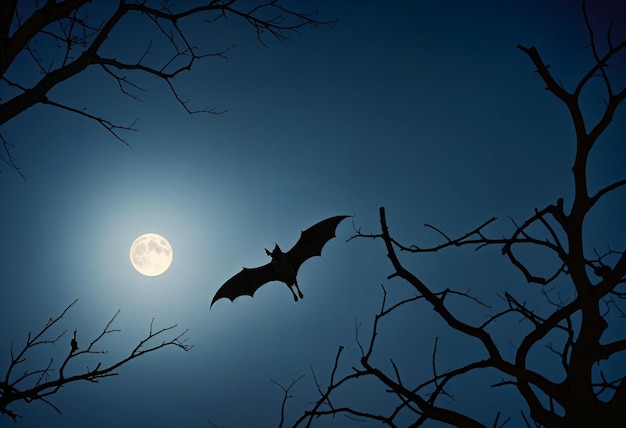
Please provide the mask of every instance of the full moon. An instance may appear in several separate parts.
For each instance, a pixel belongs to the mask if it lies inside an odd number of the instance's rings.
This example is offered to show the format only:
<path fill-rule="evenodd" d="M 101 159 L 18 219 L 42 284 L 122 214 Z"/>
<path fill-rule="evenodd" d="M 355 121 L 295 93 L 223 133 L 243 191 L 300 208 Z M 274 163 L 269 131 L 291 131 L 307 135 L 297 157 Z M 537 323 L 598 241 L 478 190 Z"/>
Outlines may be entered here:
<path fill-rule="evenodd" d="M 165 238 L 155 233 L 147 233 L 138 237 L 131 246 L 130 251 L 130 261 L 134 268 L 140 273 L 146 276 L 158 276 L 165 272 L 171 265 L 173 258 L 173 251 L 171 246 Z"/>

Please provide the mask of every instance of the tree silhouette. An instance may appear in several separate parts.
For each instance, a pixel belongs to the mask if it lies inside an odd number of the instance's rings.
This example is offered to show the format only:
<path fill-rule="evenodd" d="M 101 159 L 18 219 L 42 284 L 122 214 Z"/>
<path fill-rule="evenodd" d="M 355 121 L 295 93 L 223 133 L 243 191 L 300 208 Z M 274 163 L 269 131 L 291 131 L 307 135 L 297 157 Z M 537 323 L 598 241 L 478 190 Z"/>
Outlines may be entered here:
<path fill-rule="evenodd" d="M 61 345 L 67 331 L 55 331 L 68 311 L 77 303 L 78 299 L 65 308 L 59 316 L 52 318 L 37 332 L 33 334 L 29 332 L 23 346 L 17 349 L 12 341 L 10 351 L 10 363 L 0 382 L 0 412 L 16 420 L 20 416 L 12 410 L 11 406 L 19 402 L 31 403 L 40 401 L 50 406 L 61 415 L 61 410 L 51 402 L 50 396 L 59 392 L 62 387 L 80 381 L 98 382 L 102 378 L 116 376 L 119 368 L 137 358 L 160 349 L 173 346 L 188 352 L 192 346 L 187 344 L 186 329 L 169 338 L 164 337 L 178 327 L 174 325 L 155 330 L 152 321 L 147 335 L 124 357 L 116 361 L 104 364 L 95 357 L 108 352 L 99 346 L 106 336 L 122 331 L 111 327 L 119 311 L 108 321 L 100 333 L 91 340 L 85 339 L 82 345 L 78 344 L 76 328 L 71 340 L 67 338 L 67 346 L 63 348 L 61 360 L 55 363 L 54 357 L 50 357 L 47 365 L 36 368 L 23 368 L 38 347 L 53 345 Z"/>
<path fill-rule="evenodd" d="M 267 37 L 282 40 L 299 33 L 305 28 L 330 23 L 316 19 L 317 11 L 299 12 L 277 0 L 246 2 L 234 0 L 189 1 L 184 2 L 140 1 L 96 2 L 79 0 L 20 2 L 16 0 L 0 1 L 0 90 L 3 94 L 0 106 L 0 126 L 37 104 L 58 108 L 98 123 L 120 141 L 127 144 L 122 132 L 135 130 L 137 119 L 122 124 L 87 110 L 86 105 L 71 105 L 49 94 L 53 89 L 91 67 L 97 68 L 106 76 L 115 81 L 121 93 L 136 100 L 144 89 L 138 80 L 150 76 L 163 81 L 179 104 L 189 113 L 220 113 L 215 109 L 207 107 L 196 109 L 176 90 L 175 78 L 192 67 L 200 60 L 212 57 L 224 57 L 234 45 L 220 46 L 205 50 L 195 43 L 209 44 L 209 37 L 197 40 L 190 28 L 201 19 L 205 27 L 231 17 L 245 22 L 254 30 L 260 43 L 264 44 Z M 123 52 L 119 45 L 111 47 L 107 41 L 119 33 L 124 34 L 130 40 L 145 40 L 144 47 L 131 53 Z M 19 172 L 19 168 L 11 153 L 12 143 L 0 133 L 3 162 Z M 148 28 L 145 24 L 151 24 L 149 35 L 136 30 Z"/>
<path fill-rule="evenodd" d="M 370 338 L 366 342 L 356 327 L 356 338 L 360 352 L 360 363 L 344 374 L 342 364 L 343 347 L 339 347 L 328 385 L 322 386 L 313 372 L 320 397 L 297 421 L 293 426 L 310 426 L 321 417 L 341 414 L 353 418 L 378 421 L 388 426 L 420 426 L 429 420 L 460 427 L 505 426 L 512 418 L 495 411 L 485 421 L 455 409 L 452 403 L 456 381 L 487 371 L 497 373 L 501 380 L 489 386 L 513 389 L 528 406 L 515 426 L 576 427 L 626 427 L 626 366 L 622 364 L 626 347 L 623 300 L 626 296 L 626 250 L 607 247 L 599 251 L 591 245 L 590 226 L 599 217 L 592 217 L 601 201 L 626 186 L 626 179 L 601 184 L 596 190 L 590 183 L 590 155 L 626 97 L 626 85 L 618 70 L 609 68 L 626 58 L 626 40 L 615 42 L 609 26 L 608 36 L 600 43 L 592 28 L 583 3 L 583 13 L 588 33 L 593 64 L 571 90 L 560 84 L 536 48 L 518 45 L 518 49 L 528 57 L 549 92 L 565 105 L 575 129 L 575 155 L 572 167 L 574 195 L 572 200 L 558 199 L 519 222 L 504 236 L 491 232 L 497 218 L 491 218 L 467 233 L 452 238 L 439 228 L 426 224 L 442 239 L 435 245 L 403 244 L 391 234 L 384 207 L 379 209 L 381 233 L 363 233 L 359 229 L 351 239 L 367 238 L 383 241 L 393 270 L 388 279 L 401 282 L 414 290 L 415 296 L 389 303 L 386 288 L 380 310 L 375 316 Z M 407 269 L 400 253 L 419 255 L 467 247 L 482 250 L 497 247 L 529 284 L 539 288 L 545 299 L 545 305 L 531 305 L 508 290 L 499 294 L 501 307 L 492 309 L 469 291 L 460 291 L 434 284 Z M 405 375 L 392 358 L 387 366 L 381 363 L 385 353 L 380 347 L 381 327 L 387 318 L 405 316 L 408 310 L 423 311 L 425 306 L 430 308 L 455 337 L 465 337 L 481 352 L 469 354 L 470 361 L 443 371 L 438 369 L 438 337 L 432 351 L 432 367 L 418 373 L 426 376 L 419 381 L 415 375 Z M 368 386 L 377 385 L 396 402 L 383 409 L 360 406 L 341 392 L 363 382 Z M 601 115 L 591 115 L 584 107 L 590 98 L 582 99 L 600 88 L 604 99 Z M 459 308 L 459 299 L 489 312 L 484 320 L 477 322 Z M 552 359 L 539 362 L 532 355 L 546 349 Z M 503 325 L 511 327 L 504 341 L 497 333 Z M 553 263 L 550 271 L 545 271 L 547 262 Z M 407 321 L 407 329 L 424 327 L 411 325 Z"/>

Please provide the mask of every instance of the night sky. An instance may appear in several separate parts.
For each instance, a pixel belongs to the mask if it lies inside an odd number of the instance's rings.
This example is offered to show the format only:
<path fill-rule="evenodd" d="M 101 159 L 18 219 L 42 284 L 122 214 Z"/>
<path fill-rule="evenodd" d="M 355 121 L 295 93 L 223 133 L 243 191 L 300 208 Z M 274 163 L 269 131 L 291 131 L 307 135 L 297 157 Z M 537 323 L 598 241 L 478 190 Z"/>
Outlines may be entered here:
<path fill-rule="evenodd" d="M 564 197 L 566 206 L 572 199 L 571 165 L 575 151 L 574 131 L 565 107 L 547 91 L 528 57 L 515 45 L 536 46 L 555 77 L 570 90 L 593 62 L 579 1 L 393 1 L 293 2 L 320 11 L 320 19 L 337 20 L 331 27 L 310 28 L 288 41 L 259 43 L 252 28 L 234 17 L 213 27 L 192 23 L 189 32 L 196 44 L 219 50 L 236 43 L 226 58 L 207 58 L 174 81 L 192 107 L 225 110 L 219 115 L 187 114 L 160 79 L 133 74 L 145 89 L 139 102 L 121 94 L 115 83 L 96 67 L 52 90 L 52 97 L 126 125 L 138 117 L 137 132 L 124 133 L 130 149 L 94 122 L 49 106 L 35 106 L 1 127 L 2 135 L 15 146 L 12 152 L 26 179 L 3 165 L 0 261 L 0 374 L 8 365 L 11 340 L 17 345 L 78 298 L 56 331 L 77 329 L 79 344 L 96 336 L 119 308 L 114 327 L 122 329 L 103 344 L 109 352 L 103 360 L 123 358 L 147 332 L 153 317 L 158 328 L 176 324 L 187 332 L 194 349 L 187 352 L 171 347 L 135 360 L 98 384 L 71 383 L 50 399 L 64 413 L 60 415 L 42 402 L 15 406 L 20 427 L 211 427 L 278 426 L 282 392 L 271 380 L 285 385 L 305 374 L 292 390 L 285 416 L 292 422 L 318 397 L 310 366 L 325 386 L 339 345 L 344 346 L 340 371 L 347 374 L 360 358 L 354 327 L 367 340 L 385 288 L 393 302 L 414 294 L 410 285 L 386 277 L 392 272 L 382 240 L 348 239 L 357 229 L 379 233 L 378 207 L 385 206 L 392 235 L 406 244 L 434 244 L 442 239 L 423 223 L 435 225 L 453 236 L 471 230 L 492 216 L 498 217 L 493 234 L 512 232 L 512 219 L 522 221 L 536 209 Z M 478 252 L 467 248 L 430 255 L 402 257 L 407 267 L 438 291 L 447 287 L 471 292 L 493 307 L 504 304 L 496 294 L 505 289 L 541 310 L 548 305 L 538 289 L 507 263 L 497 247 Z M 405 310 L 382 325 L 376 363 L 389 371 L 392 358 L 409 378 L 429 377 L 434 337 L 439 336 L 439 369 L 454 368 L 461 359 L 482 356 L 467 339 L 452 334 L 425 305 Z M 304 228 L 333 215 L 350 215 L 319 257 L 305 263 L 297 276 L 305 298 L 296 304 L 284 284 L 270 283 L 255 295 L 209 305 L 219 286 L 243 268 L 268 263 L 264 248 L 291 248 Z M 521 426 L 520 411 L 527 410 L 512 388 L 490 389 L 498 374 L 482 371 L 451 387 L 456 399 L 448 404 L 490 425 L 498 411 L 512 418 L 511 426 Z M 622 107 L 589 161 L 592 188 L 624 177 L 626 112 Z M 171 268 L 160 277 L 141 276 L 129 263 L 128 249 L 139 234 L 155 232 L 169 239 L 175 255 Z M 625 248 L 624 191 L 608 198 L 588 224 L 589 246 Z M 591 21 L 602 35 L 613 17 L 615 38 L 626 37 L 626 7 L 623 0 L 593 0 L 588 5 Z M 383 386 L 365 381 L 337 396 L 337 402 L 375 408 L 390 402 Z M 28 364 L 30 368 L 67 355 L 70 336 L 65 341 L 37 350 Z M 470 321 L 481 322 L 489 311 L 460 301 L 455 309 Z M 317 426 L 380 426 L 339 417 L 317 420 Z M 523 331 L 516 322 L 496 328 L 507 354 L 506 339 Z M 106 46 L 124 56 L 133 50 L 121 33 Z M 583 108 L 592 118 L 603 98 L 590 93 Z M 73 369 L 94 366 L 97 359 L 84 358 Z M 553 354 L 532 355 L 548 368 Z M 31 73 L 23 60 L 12 73 Z M 128 28 L 141 35 L 141 28 L 128 21 Z M 626 60 L 614 67 L 626 73 Z M 13 424 L 4 415 L 0 426 Z"/>

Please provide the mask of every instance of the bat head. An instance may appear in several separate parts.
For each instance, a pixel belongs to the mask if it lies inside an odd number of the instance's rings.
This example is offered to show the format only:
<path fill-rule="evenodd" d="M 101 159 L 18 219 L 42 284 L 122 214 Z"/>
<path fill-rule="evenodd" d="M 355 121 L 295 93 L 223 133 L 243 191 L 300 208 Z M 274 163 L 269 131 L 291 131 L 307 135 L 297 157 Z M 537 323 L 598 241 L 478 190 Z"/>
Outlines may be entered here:
<path fill-rule="evenodd" d="M 266 254 L 271 257 L 274 258 L 278 256 L 280 254 L 282 254 L 282 250 L 281 249 L 278 245 L 276 242 L 273 250 L 271 251 L 265 249 Z"/>

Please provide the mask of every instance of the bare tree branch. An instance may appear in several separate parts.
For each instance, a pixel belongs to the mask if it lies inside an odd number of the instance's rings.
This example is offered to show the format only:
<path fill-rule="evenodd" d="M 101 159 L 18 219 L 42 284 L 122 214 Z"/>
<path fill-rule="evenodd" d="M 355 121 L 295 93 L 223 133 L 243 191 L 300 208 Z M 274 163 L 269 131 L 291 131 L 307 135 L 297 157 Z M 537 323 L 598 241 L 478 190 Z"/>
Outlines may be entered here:
<path fill-rule="evenodd" d="M 294 385 L 300 380 L 304 377 L 304 374 L 291 381 L 288 387 L 284 387 L 283 385 L 276 381 L 272 380 L 270 381 L 283 390 L 283 394 L 284 392 L 281 408 L 281 418 L 278 427 L 282 428 L 284 423 L 284 414 L 287 400 L 293 397 L 288 393 Z"/>
<path fill-rule="evenodd" d="M 104 364 L 93 357 L 109 352 L 98 347 L 106 336 L 122 331 L 111 327 L 120 312 L 119 310 L 106 324 L 102 331 L 83 348 L 78 348 L 75 329 L 73 341 L 68 341 L 68 352 L 59 364 L 55 364 L 54 357 L 50 357 L 48 365 L 41 368 L 26 368 L 19 374 L 14 373 L 24 366 L 34 349 L 42 346 L 58 344 L 68 331 L 53 332 L 69 310 L 78 302 L 77 298 L 55 318 L 51 318 L 36 334 L 28 333 L 24 346 L 16 352 L 12 342 L 10 350 L 10 362 L 4 377 L 0 382 L 0 412 L 15 420 L 20 416 L 11 409 L 11 405 L 20 401 L 27 403 L 42 401 L 61 415 L 61 410 L 47 398 L 57 393 L 64 386 L 79 381 L 85 381 L 98 383 L 100 379 L 117 375 L 117 369 L 134 359 L 163 348 L 173 346 L 188 352 L 193 346 L 188 344 L 187 329 L 170 337 L 164 335 L 176 329 L 176 325 L 155 329 L 152 320 L 148 333 L 126 356 L 116 362 Z M 83 366 L 87 366 L 86 370 L 78 368 L 78 361 Z M 91 369 L 86 365 L 90 363 L 95 366 Z"/>
<path fill-rule="evenodd" d="M 302 33 L 307 27 L 329 26 L 333 22 L 319 19 L 317 10 L 299 11 L 279 0 L 261 0 L 250 2 L 239 0 L 201 0 L 177 4 L 153 1 L 127 1 L 111 2 L 105 9 L 91 10 L 96 6 L 85 0 L 68 0 L 61 2 L 37 2 L 34 12 L 17 2 L 7 1 L 0 4 L 0 87 L 5 86 L 7 95 L 0 100 L 0 126 L 37 104 L 52 106 L 94 121 L 105 127 L 116 139 L 128 145 L 122 131 L 134 130 L 135 119 L 131 125 L 122 125 L 98 113 L 86 113 L 88 107 L 70 105 L 62 100 L 52 99 L 49 93 L 55 88 L 93 66 L 103 71 L 105 76 L 113 79 L 122 94 L 137 100 L 142 89 L 127 72 L 140 79 L 149 75 L 165 83 L 175 99 L 187 113 L 220 114 L 223 110 L 207 107 L 195 109 L 176 87 L 175 78 L 190 69 L 199 61 L 211 58 L 225 58 L 233 44 L 203 50 L 195 45 L 192 23 L 199 16 L 207 27 L 230 16 L 244 21 L 255 31 L 258 41 L 266 47 L 266 36 L 281 41 Z M 125 31 L 122 21 L 133 20 L 133 28 L 141 27 L 149 39 L 146 49 L 135 53 L 133 59 L 122 59 L 109 49 L 107 41 L 116 32 Z M 17 69 L 16 60 L 23 51 L 31 60 L 30 65 L 42 75 L 37 81 L 28 80 L 29 74 Z M 5 143 L 4 163 L 18 170 L 9 151 L 11 146 Z M 208 46 L 210 39 L 198 40 Z"/>

